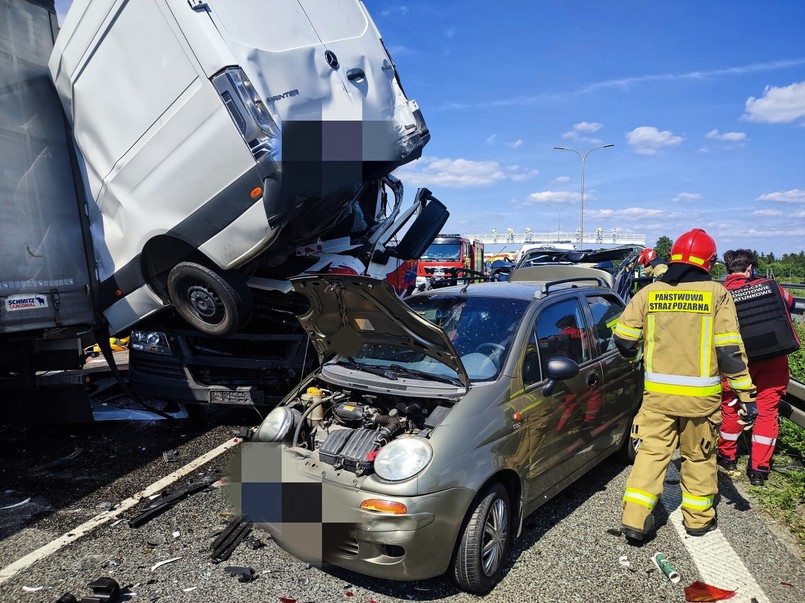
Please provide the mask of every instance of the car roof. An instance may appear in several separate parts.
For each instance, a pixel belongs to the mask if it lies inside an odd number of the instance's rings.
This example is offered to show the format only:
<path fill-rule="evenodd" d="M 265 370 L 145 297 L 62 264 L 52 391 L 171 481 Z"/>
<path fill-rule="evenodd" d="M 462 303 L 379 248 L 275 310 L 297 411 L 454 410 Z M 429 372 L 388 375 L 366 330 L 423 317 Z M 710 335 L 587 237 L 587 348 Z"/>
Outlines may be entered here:
<path fill-rule="evenodd" d="M 591 281 L 582 281 L 574 283 L 561 283 L 550 289 L 548 294 L 543 293 L 545 285 L 554 281 L 522 281 L 482 282 L 434 289 L 412 295 L 411 297 L 447 295 L 451 296 L 460 295 L 468 297 L 494 297 L 504 299 L 520 299 L 529 301 L 550 296 L 550 294 L 571 289 L 598 290 L 605 292 L 612 292 L 610 288 L 593 285 Z"/>

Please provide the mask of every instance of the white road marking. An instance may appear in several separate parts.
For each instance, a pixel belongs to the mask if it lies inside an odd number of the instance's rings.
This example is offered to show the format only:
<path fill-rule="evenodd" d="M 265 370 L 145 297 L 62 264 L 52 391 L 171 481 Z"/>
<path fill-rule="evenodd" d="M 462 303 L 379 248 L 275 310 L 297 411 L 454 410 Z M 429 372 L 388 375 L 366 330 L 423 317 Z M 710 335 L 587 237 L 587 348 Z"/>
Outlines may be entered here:
<path fill-rule="evenodd" d="M 124 512 L 137 505 L 144 499 L 160 492 L 170 485 L 242 442 L 237 437 L 228 440 L 216 448 L 206 453 L 123 501 L 113 510 L 103 512 L 45 545 L 10 564 L 0 570 L 0 584 L 34 563 L 49 556 L 65 546 L 84 536 L 97 527 L 115 519 Z"/>
<path fill-rule="evenodd" d="M 753 598 L 759 603 L 772 603 L 723 534 L 719 528 L 700 537 L 688 536 L 683 526 L 681 507 L 682 495 L 681 488 L 678 484 L 679 474 L 676 463 L 672 462 L 669 467 L 666 479 L 677 483 L 666 483 L 661 501 L 669 516 L 669 520 L 676 530 L 699 572 L 701 581 L 716 587 L 736 591 L 736 595 L 730 599 L 731 603 L 751 603 Z M 694 579 L 686 580 L 690 584 Z"/>

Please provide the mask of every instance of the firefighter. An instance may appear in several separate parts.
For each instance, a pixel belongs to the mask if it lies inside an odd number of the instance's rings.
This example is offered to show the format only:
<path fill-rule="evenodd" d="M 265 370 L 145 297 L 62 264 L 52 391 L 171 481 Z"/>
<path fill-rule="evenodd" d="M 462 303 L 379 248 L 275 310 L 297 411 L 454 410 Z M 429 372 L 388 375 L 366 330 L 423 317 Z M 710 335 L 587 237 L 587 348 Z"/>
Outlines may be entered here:
<path fill-rule="evenodd" d="M 762 350 L 765 357 L 756 359 L 748 347 L 750 375 L 758 390 L 756 404 L 747 406 L 747 414 L 741 415 L 732 393 L 726 387 L 722 397 L 722 421 L 718 451 L 718 465 L 729 474 L 737 473 L 738 438 L 742 431 L 752 429 L 751 447 L 747 469 L 747 475 L 752 485 L 763 486 L 768 478 L 779 427 L 777 418 L 779 402 L 786 391 L 789 380 L 788 350 L 783 347 L 779 350 Z M 749 303 L 760 302 L 750 309 L 749 320 L 740 323 L 748 342 L 752 341 L 751 313 L 763 312 L 763 320 L 759 328 L 765 335 L 769 335 L 771 321 L 778 320 L 784 323 L 783 330 L 790 324 L 789 312 L 794 308 L 795 299 L 774 281 L 770 285 L 779 290 L 780 296 L 750 295 Z M 729 273 L 723 285 L 734 294 L 751 283 L 759 283 L 765 280 L 754 278 L 754 268 L 757 262 L 753 252 L 742 249 L 724 253 L 724 262 Z M 783 337 L 773 337 L 775 341 L 785 342 Z M 791 330 L 791 336 L 796 339 L 796 334 Z"/>
<path fill-rule="evenodd" d="M 651 277 L 655 280 L 659 279 L 666 271 L 668 267 L 667 263 L 659 256 L 653 248 L 645 248 L 638 257 L 637 262 L 644 267 L 644 271 L 645 275 Z"/>
<path fill-rule="evenodd" d="M 732 390 L 744 404 L 754 401 L 755 389 L 748 372 L 745 350 L 738 329 L 735 305 L 731 296 L 722 284 L 711 279 L 710 272 L 716 257 L 716 243 L 705 231 L 695 228 L 679 237 L 671 248 L 671 263 L 662 278 L 637 292 L 615 325 L 614 340 L 621 354 L 635 361 L 641 356 L 644 364 L 644 394 L 642 406 L 634 420 L 631 437 L 640 440 L 635 461 L 627 482 L 623 500 L 622 533 L 631 541 L 649 540 L 654 535 L 655 523 L 652 511 L 662 493 L 665 474 L 673 453 L 678 446 L 681 454 L 682 517 L 686 532 L 692 536 L 700 536 L 718 527 L 713 497 L 717 494 L 717 474 L 716 455 L 723 374 Z"/>

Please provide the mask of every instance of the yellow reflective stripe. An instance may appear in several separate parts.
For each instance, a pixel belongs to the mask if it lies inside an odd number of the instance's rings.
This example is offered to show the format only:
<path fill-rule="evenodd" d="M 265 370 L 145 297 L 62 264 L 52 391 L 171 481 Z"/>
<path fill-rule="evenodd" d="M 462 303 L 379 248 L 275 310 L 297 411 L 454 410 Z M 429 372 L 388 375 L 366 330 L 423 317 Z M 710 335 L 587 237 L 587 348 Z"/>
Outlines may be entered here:
<path fill-rule="evenodd" d="M 644 346 L 644 369 L 649 372 L 651 372 L 653 367 L 653 355 L 655 344 L 655 322 L 656 316 L 652 314 L 647 316 L 646 329 L 646 338 Z"/>
<path fill-rule="evenodd" d="M 700 510 L 706 510 L 712 507 L 714 498 L 713 496 L 696 496 L 683 492 L 682 499 L 682 507 Z"/>
<path fill-rule="evenodd" d="M 677 261 L 682 259 L 684 255 L 680 254 L 672 254 L 671 259 L 671 261 Z"/>
<path fill-rule="evenodd" d="M 711 374 L 710 370 L 712 339 L 711 317 L 707 316 L 702 318 L 701 333 L 700 364 L 700 370 L 699 375 L 703 377 L 709 376 Z"/>
<path fill-rule="evenodd" d="M 708 386 L 699 386 L 677 385 L 651 382 L 645 380 L 644 385 L 644 390 L 655 393 L 700 397 L 718 395 L 722 392 L 722 387 L 720 383 L 716 385 Z"/>
<path fill-rule="evenodd" d="M 704 264 L 706 260 L 701 258 L 696 257 L 697 256 L 692 256 L 692 255 L 688 257 L 688 260 L 693 263 L 700 265 L 700 266 Z"/>
<path fill-rule="evenodd" d="M 747 389 L 752 386 L 752 381 L 750 375 L 745 377 L 737 379 L 727 377 L 727 383 L 731 389 Z"/>
<path fill-rule="evenodd" d="M 616 317 L 611 320 L 606 323 L 605 323 L 607 328 L 611 330 L 614 328 L 617 323 L 620 317 Z"/>
<path fill-rule="evenodd" d="M 617 322 L 613 331 L 620 336 L 626 339 L 630 339 L 637 340 L 642 336 L 642 329 L 635 329 L 627 326 L 622 323 Z"/>
<path fill-rule="evenodd" d="M 733 344 L 736 345 L 740 344 L 743 341 L 738 333 L 729 332 L 717 335 L 714 338 L 714 342 L 716 346 Z"/>
<path fill-rule="evenodd" d="M 646 507 L 650 509 L 653 509 L 657 501 L 657 497 L 647 492 L 632 488 L 626 488 L 626 490 L 623 499 L 624 502 L 632 502 Z"/>

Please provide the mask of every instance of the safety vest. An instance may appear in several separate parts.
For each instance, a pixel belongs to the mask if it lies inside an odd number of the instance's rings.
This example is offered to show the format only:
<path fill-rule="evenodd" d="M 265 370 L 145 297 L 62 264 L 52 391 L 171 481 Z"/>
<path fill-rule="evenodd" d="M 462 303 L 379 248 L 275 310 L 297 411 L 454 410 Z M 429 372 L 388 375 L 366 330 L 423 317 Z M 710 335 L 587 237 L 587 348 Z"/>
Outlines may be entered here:
<path fill-rule="evenodd" d="M 760 360 L 789 354 L 800 349 L 800 341 L 793 327 L 788 309 L 784 300 L 778 284 L 773 279 L 761 278 L 749 281 L 743 286 L 730 290 L 736 307 L 740 331 L 749 360 Z"/>

